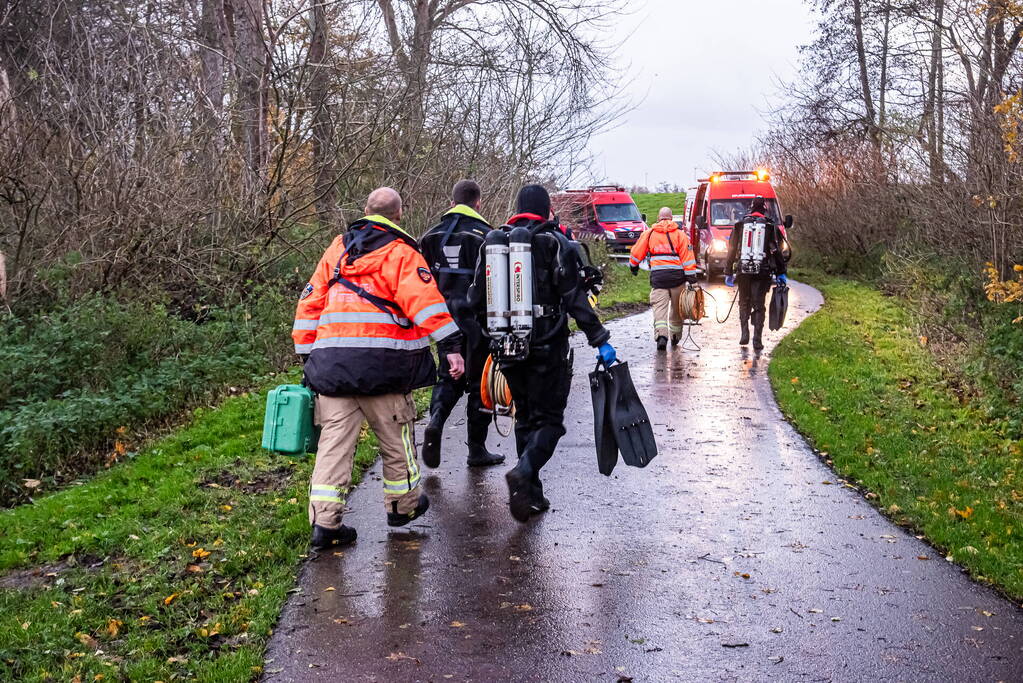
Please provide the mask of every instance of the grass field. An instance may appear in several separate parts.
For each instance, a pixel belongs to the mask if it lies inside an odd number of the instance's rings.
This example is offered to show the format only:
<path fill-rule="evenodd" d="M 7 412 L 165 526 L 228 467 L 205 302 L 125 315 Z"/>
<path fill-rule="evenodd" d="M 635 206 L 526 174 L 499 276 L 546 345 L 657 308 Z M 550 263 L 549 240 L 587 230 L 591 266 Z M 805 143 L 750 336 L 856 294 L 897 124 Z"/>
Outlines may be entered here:
<path fill-rule="evenodd" d="M 684 210 L 686 193 L 652 193 L 650 194 L 636 194 L 632 196 L 641 213 L 646 214 L 648 224 L 656 223 L 658 212 L 661 207 L 668 206 L 672 209 L 675 214 L 682 214 Z"/>
<path fill-rule="evenodd" d="M 1023 598 L 1023 491 L 1020 479 L 1021 443 L 1007 437 L 979 406 L 955 391 L 917 333 L 911 316 L 898 302 L 863 284 L 844 279 L 809 278 L 825 295 L 827 305 L 781 342 L 770 365 L 770 378 L 783 411 L 841 475 L 867 491 L 866 496 L 896 522 L 923 533 L 945 555 L 970 571 L 976 579 L 994 584 L 1016 599 Z"/>

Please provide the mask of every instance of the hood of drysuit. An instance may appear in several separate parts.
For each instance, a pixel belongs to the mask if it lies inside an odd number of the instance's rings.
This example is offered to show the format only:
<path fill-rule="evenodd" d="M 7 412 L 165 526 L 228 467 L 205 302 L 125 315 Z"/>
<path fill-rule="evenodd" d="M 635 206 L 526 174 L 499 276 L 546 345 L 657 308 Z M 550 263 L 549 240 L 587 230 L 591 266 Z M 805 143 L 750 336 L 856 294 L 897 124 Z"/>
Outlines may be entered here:
<path fill-rule="evenodd" d="M 413 246 L 416 242 L 407 232 L 391 220 L 379 215 L 371 215 L 354 222 L 342 237 L 347 253 L 341 264 L 340 273 L 347 278 L 379 271 L 387 257 L 387 250 L 380 250 L 381 247 L 397 239 L 407 238 L 406 242 Z M 352 244 L 352 238 L 356 232 L 363 232 L 358 237 L 358 244 Z M 379 226 L 386 226 L 389 230 Z"/>

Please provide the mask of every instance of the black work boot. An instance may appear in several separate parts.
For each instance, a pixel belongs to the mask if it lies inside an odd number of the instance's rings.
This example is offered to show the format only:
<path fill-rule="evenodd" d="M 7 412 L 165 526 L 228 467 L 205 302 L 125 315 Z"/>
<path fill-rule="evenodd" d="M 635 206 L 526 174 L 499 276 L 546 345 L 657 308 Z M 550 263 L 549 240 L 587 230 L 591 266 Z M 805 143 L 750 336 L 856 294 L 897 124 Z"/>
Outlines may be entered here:
<path fill-rule="evenodd" d="M 484 444 L 478 444 L 468 443 L 468 450 L 467 465 L 470 467 L 486 467 L 500 464 L 505 461 L 505 456 L 496 454 L 489 452 Z"/>
<path fill-rule="evenodd" d="M 425 465 L 431 468 L 435 468 L 439 467 L 441 458 L 441 441 L 443 425 L 443 421 L 439 420 L 436 414 L 431 419 L 424 431 L 424 439 L 421 450 L 422 459 Z"/>
<path fill-rule="evenodd" d="M 397 501 L 392 502 L 392 511 L 387 513 L 387 522 L 388 526 L 395 527 L 405 526 L 412 521 L 422 516 L 429 508 L 429 499 L 426 494 L 421 494 L 416 508 L 410 513 L 399 513 L 397 509 L 398 503 Z"/>
<path fill-rule="evenodd" d="M 668 341 L 667 337 L 663 336 L 657 336 L 656 341 L 657 351 L 662 351 L 666 349 Z"/>
<path fill-rule="evenodd" d="M 680 342 L 681 338 L 680 334 L 676 333 L 671 335 L 671 344 L 673 347 L 678 345 Z"/>
<path fill-rule="evenodd" d="M 749 319 L 749 315 L 740 313 L 740 339 L 739 344 L 743 346 L 749 344 L 750 340 Z"/>
<path fill-rule="evenodd" d="M 340 526 L 336 529 L 325 528 L 315 524 L 313 527 L 311 544 L 314 549 L 324 549 L 334 547 L 342 547 L 350 545 L 356 541 L 357 537 L 357 533 L 355 529 L 344 525 Z"/>
<path fill-rule="evenodd" d="M 763 325 L 754 327 L 753 348 L 755 351 L 759 351 L 763 349 L 764 345 L 762 339 Z"/>

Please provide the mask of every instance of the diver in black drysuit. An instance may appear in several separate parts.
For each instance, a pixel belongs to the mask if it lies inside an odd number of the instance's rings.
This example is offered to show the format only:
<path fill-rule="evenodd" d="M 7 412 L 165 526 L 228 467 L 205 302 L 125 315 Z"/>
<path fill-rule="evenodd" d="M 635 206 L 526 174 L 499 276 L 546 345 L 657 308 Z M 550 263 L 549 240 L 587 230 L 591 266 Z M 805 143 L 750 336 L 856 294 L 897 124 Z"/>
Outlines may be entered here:
<path fill-rule="evenodd" d="M 787 281 L 786 259 L 782 249 L 782 240 L 778 227 L 766 215 L 766 203 L 763 197 L 758 196 L 752 202 L 750 214 L 735 224 L 729 240 L 729 250 L 725 269 L 727 285 L 738 285 L 738 303 L 740 323 L 740 345 L 748 345 L 750 340 L 749 323 L 753 323 L 753 348 L 758 351 L 763 349 L 762 333 L 766 317 L 766 298 L 775 276 L 783 283 Z M 764 247 L 765 261 L 760 273 L 754 275 L 734 272 L 740 257 L 743 226 L 748 220 L 759 218 L 766 220 Z"/>
<path fill-rule="evenodd" d="M 515 409 L 515 433 L 518 462 L 506 475 L 510 496 L 509 504 L 513 516 L 521 522 L 549 508 L 550 502 L 544 497 L 540 471 L 552 456 L 561 437 L 566 433 L 564 418 L 572 377 L 572 359 L 569 348 L 569 317 L 574 319 L 592 347 L 596 347 L 607 366 L 615 361 L 615 352 L 609 343 L 610 333 L 602 324 L 587 299 L 582 260 L 576 247 L 550 218 L 550 196 L 541 185 L 528 185 L 520 190 L 516 203 L 518 214 L 509 219 L 508 226 L 535 229 L 531 248 L 534 281 L 533 300 L 535 313 L 529 351 L 526 359 L 510 361 L 498 359 L 500 368 L 510 387 Z M 478 314 L 485 313 L 485 259 L 481 259 L 471 297 Z"/>
<path fill-rule="evenodd" d="M 485 238 L 491 227 L 479 213 L 481 197 L 480 187 L 475 181 L 461 180 L 452 189 L 452 206 L 439 223 L 419 240 L 422 252 L 455 321 L 465 338 L 465 373 L 457 380 L 451 377 L 445 355 L 441 354 L 437 383 L 433 389 L 430 407 L 430 420 L 425 430 L 421 453 L 424 464 L 432 468 L 439 467 L 441 456 L 441 437 L 444 424 L 461 397 L 467 393 L 466 417 L 467 425 L 467 465 L 471 467 L 493 466 L 504 462 L 504 456 L 491 453 L 486 449 L 486 439 L 492 416 L 484 411 L 480 394 L 480 381 L 489 350 L 488 340 L 482 334 L 481 320 L 468 305 L 468 290 L 473 281 Z"/>

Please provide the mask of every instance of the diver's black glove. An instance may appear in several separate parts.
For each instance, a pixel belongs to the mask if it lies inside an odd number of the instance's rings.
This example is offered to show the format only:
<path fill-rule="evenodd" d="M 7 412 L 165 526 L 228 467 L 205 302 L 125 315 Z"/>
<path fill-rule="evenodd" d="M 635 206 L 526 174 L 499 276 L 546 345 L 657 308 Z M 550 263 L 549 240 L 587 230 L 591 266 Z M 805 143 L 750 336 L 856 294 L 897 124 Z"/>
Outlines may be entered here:
<path fill-rule="evenodd" d="M 639 271 L 639 267 L 637 266 L 630 266 L 630 271 L 633 276 L 637 276 Z"/>

